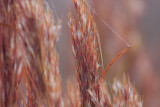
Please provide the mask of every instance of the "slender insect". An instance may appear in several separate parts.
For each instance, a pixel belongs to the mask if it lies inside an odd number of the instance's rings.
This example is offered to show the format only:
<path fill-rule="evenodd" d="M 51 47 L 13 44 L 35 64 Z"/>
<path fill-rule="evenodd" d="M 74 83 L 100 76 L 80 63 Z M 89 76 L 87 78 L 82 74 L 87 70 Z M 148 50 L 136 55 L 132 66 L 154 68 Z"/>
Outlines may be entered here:
<path fill-rule="evenodd" d="M 97 12 L 84 0 L 84 2 L 89 9 L 103 22 L 101 23 L 104 23 L 106 27 L 108 27 L 115 35 L 116 36 L 128 47 L 121 52 L 115 57 L 114 57 L 105 69 L 104 71 L 103 57 L 101 48 L 100 44 L 100 40 L 99 35 L 97 36 L 98 42 L 100 53 L 102 66 L 102 70 L 101 79 L 105 79 L 104 78 L 107 73 L 107 72 L 113 63 L 123 54 L 129 49 L 133 47 L 135 45 L 131 45 L 121 37 L 121 35 L 116 32 L 103 18 L 101 18 Z"/>

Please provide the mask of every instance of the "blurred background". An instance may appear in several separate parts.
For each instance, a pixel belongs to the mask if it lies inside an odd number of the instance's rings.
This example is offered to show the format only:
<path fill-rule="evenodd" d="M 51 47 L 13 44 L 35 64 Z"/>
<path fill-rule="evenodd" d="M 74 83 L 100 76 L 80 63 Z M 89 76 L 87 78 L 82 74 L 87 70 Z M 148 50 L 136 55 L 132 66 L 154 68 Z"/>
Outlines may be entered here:
<path fill-rule="evenodd" d="M 98 16 L 95 15 L 95 19 L 98 28 L 101 41 L 102 50 L 104 63 L 105 68 L 113 58 L 120 52 L 128 46 L 114 34 L 100 19 L 100 18 L 106 21 L 117 33 L 121 35 L 122 38 L 130 44 L 136 44 L 136 46 L 132 48 L 128 51 L 116 61 L 110 69 L 106 77 L 107 83 L 112 83 L 113 78 L 117 77 L 121 79 L 124 73 L 129 75 L 132 83 L 135 84 L 136 88 L 141 95 L 144 101 L 144 107 L 160 107 L 160 47 L 160 13 L 159 15 L 160 8 L 159 3 L 160 5 L 160 0 L 85 0 L 98 14 Z M 73 57 L 71 50 L 70 43 L 70 35 L 68 25 L 68 12 L 71 11 L 75 13 L 74 9 L 73 0 L 47 0 L 50 6 L 50 10 L 54 12 L 55 16 L 55 20 L 62 19 L 62 25 L 61 34 L 58 39 L 56 46 L 59 55 L 60 63 L 60 72 L 62 79 L 62 83 L 63 93 L 67 92 L 67 80 L 75 76 L 75 70 L 76 70 Z"/>

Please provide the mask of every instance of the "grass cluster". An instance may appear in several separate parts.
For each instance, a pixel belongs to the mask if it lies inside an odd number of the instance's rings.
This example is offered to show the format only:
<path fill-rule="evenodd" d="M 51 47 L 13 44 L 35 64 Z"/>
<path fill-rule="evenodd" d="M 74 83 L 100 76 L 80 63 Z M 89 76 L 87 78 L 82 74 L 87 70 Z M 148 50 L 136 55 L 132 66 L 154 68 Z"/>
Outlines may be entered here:
<path fill-rule="evenodd" d="M 83 0 L 74 0 L 76 15 L 74 16 L 69 12 L 69 24 L 72 50 L 74 57 L 76 65 L 76 73 L 75 82 L 68 81 L 68 94 L 63 98 L 61 91 L 61 78 L 59 72 L 59 65 L 58 55 L 55 49 L 55 44 L 61 28 L 60 21 L 55 22 L 52 14 L 47 7 L 45 7 L 42 0 L 0 0 L 0 106 L 3 107 L 49 107 L 89 107 L 87 106 L 96 107 L 142 107 L 142 102 L 139 95 L 129 81 L 129 79 L 124 78 L 120 81 L 115 79 L 114 83 L 112 85 L 112 93 L 109 93 L 105 83 L 105 79 L 104 78 L 108 70 L 115 60 L 131 47 L 129 47 L 116 56 L 106 68 L 106 70 L 100 69 L 100 60 L 103 64 L 99 37 L 94 18 L 89 9 L 85 4 Z"/>

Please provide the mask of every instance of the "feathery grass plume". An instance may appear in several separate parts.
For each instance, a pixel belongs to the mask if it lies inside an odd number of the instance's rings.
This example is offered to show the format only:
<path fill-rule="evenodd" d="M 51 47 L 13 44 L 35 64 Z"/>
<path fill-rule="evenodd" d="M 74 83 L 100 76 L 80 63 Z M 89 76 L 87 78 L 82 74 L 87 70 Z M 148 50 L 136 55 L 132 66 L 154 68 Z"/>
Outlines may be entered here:
<path fill-rule="evenodd" d="M 19 41 L 20 37 L 17 36 L 17 32 L 15 30 L 13 26 L 17 25 L 16 24 L 16 8 L 14 4 L 14 0 L 0 0 L 0 106 L 3 107 L 14 106 L 15 102 L 16 104 L 17 96 L 17 90 L 21 79 L 22 73 L 21 74 L 22 64 L 22 60 L 21 46 L 21 42 Z"/>
<path fill-rule="evenodd" d="M 135 87 L 133 86 L 132 85 L 129 80 L 129 76 L 127 80 L 125 76 L 124 76 L 122 80 L 123 81 L 118 81 L 120 80 L 115 79 L 112 85 L 111 84 L 112 89 L 112 93 L 109 94 L 107 88 L 103 82 L 101 83 L 100 88 L 99 95 L 100 99 L 99 101 L 94 91 L 92 90 L 88 90 L 88 91 L 91 96 L 92 100 L 95 104 L 98 107 L 142 107 L 143 105 L 143 103 L 141 99 L 139 94 L 136 91 Z"/>
<path fill-rule="evenodd" d="M 77 79 L 74 83 L 68 82 L 68 96 L 63 103 L 61 92 L 61 78 L 59 74 L 59 60 L 58 55 L 54 47 L 60 30 L 60 21 L 54 23 L 54 17 L 50 12 L 48 8 L 43 5 L 43 0 L 1 0 L 0 3 L 0 72 L 0 106 L 3 107 L 14 106 L 37 107 L 60 107 L 67 106 L 71 107 L 102 106 L 102 107 L 106 106 L 111 107 L 120 106 L 133 106 L 142 107 L 142 102 L 134 87 L 130 84 L 129 80 L 124 79 L 121 84 L 116 79 L 112 87 L 113 91 L 112 95 L 109 94 L 107 89 L 103 80 L 105 75 L 110 67 L 109 66 L 103 71 L 101 75 L 98 75 L 99 59 L 100 47 L 98 47 L 99 43 L 98 36 L 98 32 L 93 17 L 90 13 L 89 9 L 84 4 L 83 0 L 74 0 L 75 7 L 78 14 L 77 13 L 74 19 L 70 12 L 69 17 L 69 22 L 72 44 L 72 49 L 76 62 L 77 69 L 76 73 Z M 122 54 L 130 48 L 128 48 L 119 54 L 111 61 L 110 65 Z M 113 100 L 112 102 L 111 96 L 113 96 Z"/>
<path fill-rule="evenodd" d="M 17 20 L 17 26 L 22 35 L 22 39 L 24 44 L 25 58 L 25 75 L 27 76 L 26 80 L 27 94 L 28 100 L 27 102 L 28 106 L 53 106 L 57 107 L 60 106 L 61 102 L 61 81 L 59 75 L 58 61 L 58 57 L 54 48 L 55 44 L 56 41 L 59 34 L 60 25 L 60 21 L 59 20 L 55 26 L 54 17 L 50 14 L 48 7 L 47 9 L 47 13 L 46 11 L 42 0 L 27 0 L 25 1 L 18 1 L 17 7 L 18 13 Z"/>
<path fill-rule="evenodd" d="M 89 89 L 88 91 L 90 95 L 92 100 L 97 107 L 112 107 L 112 104 L 110 94 L 109 94 L 105 84 L 104 82 L 101 82 L 99 86 L 100 90 L 99 88 L 99 94 L 97 98 L 97 95 L 94 90 Z"/>
<path fill-rule="evenodd" d="M 76 15 L 74 19 L 70 12 L 69 17 L 69 22 L 70 32 L 72 43 L 72 49 L 74 56 L 76 60 L 76 65 L 77 69 L 76 74 L 77 72 L 77 78 L 79 86 L 82 99 L 82 103 L 81 103 L 83 107 L 86 106 L 90 105 L 93 106 L 91 99 L 87 90 L 91 87 L 98 83 L 97 73 L 98 69 L 98 56 L 97 37 L 97 30 L 93 17 L 90 13 L 89 9 L 86 8 L 84 4 L 83 0 L 74 0 L 74 3 L 77 14 Z"/>
<path fill-rule="evenodd" d="M 99 41 L 98 40 L 97 29 L 93 17 L 90 13 L 89 9 L 85 6 L 85 4 L 83 0 L 74 0 L 74 3 L 76 11 L 75 17 L 74 19 L 70 12 L 69 15 L 69 21 L 70 33 L 72 44 L 72 49 L 76 62 L 77 72 L 76 70 L 78 84 L 80 89 L 81 99 L 81 105 L 82 107 L 91 106 L 105 107 L 106 106 L 110 107 L 114 107 L 118 105 L 115 105 L 116 100 L 112 102 L 111 97 L 111 96 L 113 96 L 108 93 L 108 89 L 106 88 L 105 87 L 103 79 L 107 72 L 110 67 L 114 62 L 118 58 L 130 48 L 133 46 L 127 48 L 115 57 L 107 67 L 106 70 L 102 71 L 101 77 L 97 74 L 98 70 L 98 47 L 97 45 Z M 127 94 L 132 96 L 132 92 Z M 133 103 L 139 103 L 138 99 L 137 101 Z M 121 100 L 119 96 L 117 99 Z M 118 102 L 119 106 L 122 104 Z M 127 83 L 125 79 L 124 81 Z M 129 88 L 128 86 L 128 90 L 130 90 Z M 125 99 L 125 94 L 124 96 L 123 96 Z M 136 106 L 140 106 L 142 105 L 138 105 Z M 123 93 L 122 91 L 121 94 Z"/>
<path fill-rule="evenodd" d="M 112 84 L 113 95 L 112 93 L 113 99 L 113 106 L 115 107 L 119 106 L 117 107 L 143 107 L 143 105 L 142 101 L 140 97 L 136 91 L 134 85 L 133 87 L 129 80 L 129 76 L 127 80 L 125 76 L 124 76 L 121 83 L 119 80 L 115 79 L 113 85 Z"/>
<path fill-rule="evenodd" d="M 43 4 L 43 0 L 27 0 L 23 1 L 19 0 L 1 0 L 0 3 L 0 52 L 0 74 L 1 72 L 0 79 L 0 106 L 4 107 L 5 106 L 27 106 L 31 107 L 40 106 L 49 106 L 47 107 L 53 106 L 57 107 L 62 104 L 61 99 L 61 80 L 59 75 L 58 60 L 58 56 L 54 48 L 55 43 L 59 34 L 60 24 L 59 20 L 56 24 L 53 17 L 50 13 L 48 9 L 46 10 Z M 23 75 L 24 85 L 19 86 L 19 84 Z M 22 90 L 23 86 L 26 88 Z"/>

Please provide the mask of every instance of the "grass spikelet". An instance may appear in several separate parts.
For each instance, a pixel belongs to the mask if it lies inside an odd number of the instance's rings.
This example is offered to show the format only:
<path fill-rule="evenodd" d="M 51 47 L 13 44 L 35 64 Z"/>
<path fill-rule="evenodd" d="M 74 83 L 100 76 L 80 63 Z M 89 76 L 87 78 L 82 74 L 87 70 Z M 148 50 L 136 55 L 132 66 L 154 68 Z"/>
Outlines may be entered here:
<path fill-rule="evenodd" d="M 115 78 L 114 82 L 112 86 L 113 94 L 113 106 L 115 107 L 119 106 L 120 107 L 143 107 L 143 105 L 142 101 L 140 97 L 136 91 L 134 85 L 133 87 L 129 80 L 129 76 L 127 80 L 125 76 L 124 76 L 122 80 L 122 82 L 116 79 Z"/>
<path fill-rule="evenodd" d="M 32 106 L 44 105 L 45 106 L 53 106 L 57 107 L 60 106 L 61 102 L 61 81 L 59 75 L 58 60 L 58 56 L 56 53 L 55 48 L 54 50 L 55 43 L 59 34 L 60 26 L 60 22 L 57 22 L 57 24 L 55 24 L 53 16 L 50 14 L 49 10 L 46 11 L 42 1 L 40 0 L 34 1 L 28 0 L 30 1 L 22 1 L 24 2 L 19 1 L 17 5 L 16 4 L 19 15 L 19 16 L 16 17 L 18 18 L 17 25 L 19 30 L 23 35 L 22 39 L 24 44 L 24 49 L 26 57 L 26 61 L 25 66 L 27 74 L 28 80 L 29 85 L 30 85 L 29 89 L 29 93 L 33 94 L 34 96 L 35 97 L 31 97 L 31 100 L 35 100 L 35 102 L 41 102 L 41 104 L 39 103 L 32 104 Z M 30 99 L 30 96 L 28 96 L 29 98 Z"/>
<path fill-rule="evenodd" d="M 82 106 L 87 106 L 89 102 L 92 106 L 92 102 L 87 91 L 89 88 L 90 87 L 97 83 L 97 75 L 98 67 L 97 69 L 98 63 L 97 41 L 96 34 L 96 28 L 95 23 L 93 19 L 93 17 L 90 13 L 85 7 L 83 0 L 74 0 L 75 7 L 77 14 L 74 19 L 72 15 L 70 13 L 69 16 L 69 24 L 71 37 L 72 43 L 72 48 L 74 56 L 76 60 L 77 72 L 76 70 L 77 76 L 77 78 L 80 89 L 80 91 L 82 99 Z"/>
<path fill-rule="evenodd" d="M 91 89 L 88 90 L 88 91 L 90 95 L 92 100 L 97 107 L 112 107 L 112 104 L 110 94 L 109 94 L 105 84 L 104 82 L 101 82 L 99 86 L 99 94 L 97 95 L 95 91 Z"/>
<path fill-rule="evenodd" d="M 20 70 L 21 72 L 22 66 L 22 60 L 21 45 L 17 45 L 22 43 L 19 41 L 19 37 L 17 36 L 17 32 L 12 28 L 10 27 L 13 26 L 15 26 L 16 20 L 16 8 L 13 0 L 1 0 L 0 3 L 0 24 L 1 22 L 0 29 L 0 84 L 1 82 L 0 91 L 0 106 L 12 106 L 16 103 L 17 95 L 17 89 L 18 87 L 22 76 Z M 8 24 L 9 26 L 7 26 Z"/>

